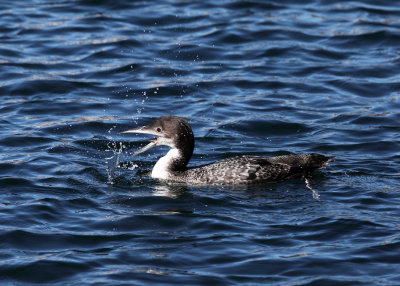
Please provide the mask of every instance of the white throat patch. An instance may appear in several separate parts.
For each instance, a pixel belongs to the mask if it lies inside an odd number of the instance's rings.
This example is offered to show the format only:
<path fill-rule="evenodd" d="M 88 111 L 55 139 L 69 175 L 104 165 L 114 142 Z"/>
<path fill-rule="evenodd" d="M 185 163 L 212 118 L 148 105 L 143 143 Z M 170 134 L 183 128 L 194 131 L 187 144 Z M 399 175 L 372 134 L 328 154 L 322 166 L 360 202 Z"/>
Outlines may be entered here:
<path fill-rule="evenodd" d="M 178 149 L 174 148 L 173 148 L 164 156 L 159 159 L 153 168 L 151 175 L 151 177 L 159 179 L 168 179 L 170 172 L 169 170 L 172 163 L 174 159 L 177 159 L 182 157 L 181 153 Z"/>

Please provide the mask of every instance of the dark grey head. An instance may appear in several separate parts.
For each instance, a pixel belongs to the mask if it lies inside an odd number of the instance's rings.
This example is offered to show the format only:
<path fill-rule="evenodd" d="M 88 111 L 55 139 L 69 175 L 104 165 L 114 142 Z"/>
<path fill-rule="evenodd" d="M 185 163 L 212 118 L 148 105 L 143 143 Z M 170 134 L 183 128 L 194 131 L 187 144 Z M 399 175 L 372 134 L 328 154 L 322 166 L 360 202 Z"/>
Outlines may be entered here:
<path fill-rule="evenodd" d="M 157 138 L 140 150 L 134 154 L 138 154 L 148 150 L 149 149 L 156 146 L 163 145 L 178 149 L 183 154 L 181 165 L 186 166 L 192 156 L 194 148 L 194 136 L 191 127 L 186 119 L 179 117 L 170 115 L 168 116 L 163 116 L 156 119 L 150 124 L 137 129 L 133 129 L 122 132 L 123 133 L 141 133 L 155 135 Z"/>

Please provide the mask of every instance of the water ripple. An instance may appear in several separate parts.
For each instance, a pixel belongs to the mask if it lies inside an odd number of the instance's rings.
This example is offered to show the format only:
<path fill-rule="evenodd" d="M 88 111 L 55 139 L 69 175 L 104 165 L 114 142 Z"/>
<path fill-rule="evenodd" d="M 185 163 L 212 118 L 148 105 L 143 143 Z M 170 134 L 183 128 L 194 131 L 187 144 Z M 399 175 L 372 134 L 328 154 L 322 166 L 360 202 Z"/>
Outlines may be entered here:
<path fill-rule="evenodd" d="M 75 284 L 78 280 L 90 284 L 276 284 L 308 284 L 395 285 L 399 280 L 397 255 L 399 248 L 398 224 L 400 144 L 399 130 L 399 8 L 396 2 L 311 0 L 304 3 L 268 1 L 156 1 L 150 5 L 143 1 L 42 1 L 32 6 L 24 2 L 0 3 L 0 89 L 2 100 L 0 104 L 0 190 L 0 281 L 7 283 Z M 136 157 L 131 155 L 148 141 L 146 136 L 122 137 L 118 132 L 148 123 L 152 118 L 173 113 L 188 118 L 197 137 L 192 166 L 240 154 L 271 156 L 292 153 L 315 152 L 336 156 L 331 168 L 314 174 L 312 187 L 319 195 L 319 201 L 301 179 L 252 188 L 170 186 L 149 178 L 148 173 L 156 160 L 166 149 L 160 148 Z"/>

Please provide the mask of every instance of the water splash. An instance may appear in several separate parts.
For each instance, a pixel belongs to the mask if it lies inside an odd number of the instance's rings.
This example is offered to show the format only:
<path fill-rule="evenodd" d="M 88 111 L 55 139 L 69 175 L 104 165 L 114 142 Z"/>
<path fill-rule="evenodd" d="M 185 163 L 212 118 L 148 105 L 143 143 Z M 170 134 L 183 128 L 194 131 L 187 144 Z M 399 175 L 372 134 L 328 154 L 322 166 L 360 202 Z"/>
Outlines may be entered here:
<path fill-rule="evenodd" d="M 112 156 L 105 158 L 107 169 L 108 184 L 113 185 L 115 179 L 118 175 L 116 173 L 119 168 L 121 168 L 121 164 L 120 159 L 123 152 L 126 147 L 122 142 L 111 141 L 107 144 L 108 150 L 105 151 L 108 152 L 112 152 Z M 130 164 L 124 164 L 123 163 L 122 168 L 126 168 L 130 170 L 135 170 L 138 166 L 139 165 L 128 163 Z"/>
<path fill-rule="evenodd" d="M 320 196 L 317 190 L 312 187 L 312 181 L 311 179 L 306 177 L 305 179 L 306 187 L 310 190 L 312 191 L 312 195 L 315 200 L 320 201 Z"/>
<path fill-rule="evenodd" d="M 113 184 L 113 180 L 115 176 L 115 172 L 119 164 L 121 155 L 123 150 L 123 146 L 122 142 L 117 142 L 113 141 L 106 144 L 109 149 L 108 151 L 113 153 L 112 156 L 105 159 L 107 168 L 108 183 L 112 185 Z"/>

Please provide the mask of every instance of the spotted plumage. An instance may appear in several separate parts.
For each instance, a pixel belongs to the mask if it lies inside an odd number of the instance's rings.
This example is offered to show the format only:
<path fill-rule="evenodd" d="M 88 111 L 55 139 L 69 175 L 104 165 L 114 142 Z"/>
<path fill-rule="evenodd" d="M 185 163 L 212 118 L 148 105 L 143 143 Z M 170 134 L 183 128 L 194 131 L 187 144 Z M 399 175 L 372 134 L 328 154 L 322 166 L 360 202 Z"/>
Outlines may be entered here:
<path fill-rule="evenodd" d="M 138 154 L 158 145 L 167 145 L 172 149 L 163 157 L 158 160 L 152 171 L 152 177 L 165 180 L 196 185 L 252 185 L 276 182 L 287 179 L 302 177 L 307 177 L 315 170 L 321 168 L 325 168 L 334 158 L 316 154 L 288 155 L 273 157 L 249 156 L 239 156 L 226 159 L 198 167 L 188 168 L 187 165 L 192 155 L 194 147 L 194 138 L 192 130 L 188 122 L 183 118 L 175 116 L 164 116 L 156 119 L 153 123 L 138 129 L 129 130 L 122 133 L 142 133 L 156 135 L 157 139 L 153 141 L 143 148 L 134 154 Z"/>

